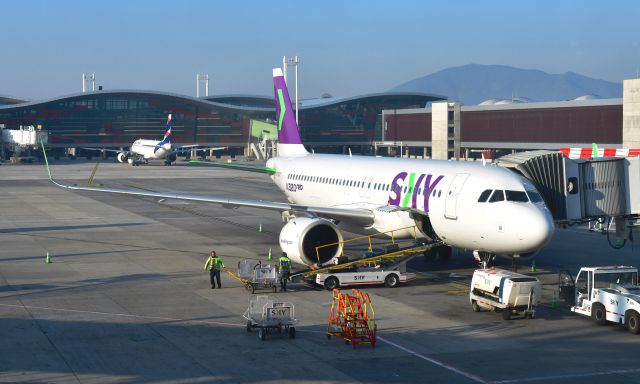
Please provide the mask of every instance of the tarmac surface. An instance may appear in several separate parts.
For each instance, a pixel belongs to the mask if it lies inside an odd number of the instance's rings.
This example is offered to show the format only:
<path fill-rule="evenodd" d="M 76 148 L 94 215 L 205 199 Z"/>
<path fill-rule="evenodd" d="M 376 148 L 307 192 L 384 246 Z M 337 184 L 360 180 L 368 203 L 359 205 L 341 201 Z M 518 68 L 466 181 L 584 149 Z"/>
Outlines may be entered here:
<path fill-rule="evenodd" d="M 278 235 L 282 225 L 280 213 L 255 209 L 228 209 L 213 205 L 70 191 L 59 188 L 47 181 L 44 165 L 0 165 L 0 382 L 111 383 L 249 383 L 497 383 L 639 383 L 640 336 L 631 335 L 622 326 L 596 326 L 590 319 L 570 313 L 560 302 L 555 310 L 551 305 L 558 269 L 569 269 L 574 275 L 582 265 L 640 264 L 640 251 L 628 245 L 622 250 L 611 250 L 604 236 L 579 227 L 556 231 L 553 241 L 536 257 L 537 275 L 544 283 L 543 303 L 533 320 L 515 319 L 506 322 L 495 312 L 472 313 L 467 295 L 470 277 L 476 265 L 469 252 L 455 251 L 451 260 L 430 262 L 419 256 L 409 263 L 409 267 L 419 278 L 399 288 L 366 287 L 375 307 L 379 336 L 375 349 L 363 344 L 355 349 L 324 334 L 331 301 L 330 292 L 293 283 L 289 292 L 274 295 L 295 304 L 298 334 L 294 340 L 274 333 L 261 342 L 256 332 L 246 333 L 243 315 L 251 295 L 239 283 L 223 273 L 223 288 L 211 290 L 203 266 L 209 251 L 214 248 L 232 271 L 242 258 L 266 258 L 269 248 L 278 256 Z M 136 167 L 104 162 L 97 171 L 96 181 L 107 185 L 279 201 L 285 200 L 266 175 L 215 168 L 152 165 Z M 84 182 L 94 166 L 93 162 L 59 161 L 52 164 L 55 178 L 65 182 Z M 508 267 L 512 263 L 498 259 L 497 266 Z M 518 271 L 529 272 L 529 261 Z M 44 264 L 47 252 L 53 263 Z"/>

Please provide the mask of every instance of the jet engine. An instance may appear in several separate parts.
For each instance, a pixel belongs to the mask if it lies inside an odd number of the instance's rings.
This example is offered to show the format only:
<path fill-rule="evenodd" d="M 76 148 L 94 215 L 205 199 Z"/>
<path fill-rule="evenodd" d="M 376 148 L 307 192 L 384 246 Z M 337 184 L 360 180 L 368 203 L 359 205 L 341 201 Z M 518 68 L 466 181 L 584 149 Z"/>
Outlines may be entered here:
<path fill-rule="evenodd" d="M 177 159 L 177 155 L 174 153 L 169 153 L 166 158 L 168 162 L 170 162 L 171 163 L 176 161 Z"/>
<path fill-rule="evenodd" d="M 122 163 L 127 162 L 127 157 L 125 153 L 121 152 L 119 152 L 116 157 L 118 161 L 118 162 Z"/>
<path fill-rule="evenodd" d="M 340 255 L 341 251 L 341 244 L 337 243 L 343 241 L 343 237 L 337 226 L 332 222 L 328 220 L 317 218 L 296 217 L 292 219 L 282 228 L 279 239 L 280 246 L 283 252 L 286 252 L 288 256 L 293 262 L 306 265 L 310 265 L 316 263 L 323 264 Z M 316 254 L 316 247 L 328 244 L 334 244 L 330 246 L 319 248 Z"/>

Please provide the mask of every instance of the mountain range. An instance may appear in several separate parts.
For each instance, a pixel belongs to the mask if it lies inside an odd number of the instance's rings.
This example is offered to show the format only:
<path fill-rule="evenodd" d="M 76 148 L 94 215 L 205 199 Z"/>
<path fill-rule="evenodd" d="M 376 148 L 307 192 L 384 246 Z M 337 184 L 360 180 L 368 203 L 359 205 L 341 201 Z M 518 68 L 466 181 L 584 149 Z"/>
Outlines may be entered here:
<path fill-rule="evenodd" d="M 447 96 L 449 100 L 459 101 L 466 105 L 474 105 L 490 99 L 511 99 L 516 98 L 531 101 L 553 101 L 570 100 L 586 95 L 597 98 L 622 98 L 622 84 L 608 81 L 590 78 L 573 72 L 569 72 L 562 74 L 549 74 L 539 70 L 523 69 L 501 65 L 490 65 L 470 64 L 445 69 L 438 72 L 415 79 L 394 87 L 390 91 L 424 92 Z"/>

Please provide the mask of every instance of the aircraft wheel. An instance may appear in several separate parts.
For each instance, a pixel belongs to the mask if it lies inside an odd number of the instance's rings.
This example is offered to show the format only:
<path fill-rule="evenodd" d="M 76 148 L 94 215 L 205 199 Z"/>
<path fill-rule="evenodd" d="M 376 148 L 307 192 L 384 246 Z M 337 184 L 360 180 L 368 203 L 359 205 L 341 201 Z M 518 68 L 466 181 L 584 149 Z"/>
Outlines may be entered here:
<path fill-rule="evenodd" d="M 439 259 L 444 261 L 450 259 L 452 255 L 452 248 L 448 246 L 440 246 L 438 250 L 438 255 Z"/>
<path fill-rule="evenodd" d="M 423 253 L 426 260 L 426 261 L 431 262 L 432 262 L 435 260 L 437 253 L 435 252 L 437 252 L 436 248 L 432 248 L 427 250 Z"/>

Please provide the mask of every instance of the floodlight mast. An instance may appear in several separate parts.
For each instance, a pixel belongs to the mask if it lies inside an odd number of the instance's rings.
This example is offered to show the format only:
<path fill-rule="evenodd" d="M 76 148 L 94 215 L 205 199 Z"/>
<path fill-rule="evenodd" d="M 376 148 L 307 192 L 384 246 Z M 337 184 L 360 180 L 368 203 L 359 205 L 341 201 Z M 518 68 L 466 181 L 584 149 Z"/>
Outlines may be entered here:
<path fill-rule="evenodd" d="M 86 84 L 87 82 L 91 82 L 92 86 L 92 92 L 95 92 L 95 73 L 89 74 L 82 73 L 82 92 L 86 94 Z"/>
<path fill-rule="evenodd" d="M 200 96 L 200 82 L 204 82 L 205 86 L 205 97 L 209 97 L 209 78 L 208 74 L 197 74 L 196 77 L 196 97 L 199 98 Z"/>
<path fill-rule="evenodd" d="M 297 55 L 292 58 L 288 58 L 285 56 L 283 56 L 283 73 L 286 84 L 287 82 L 287 66 L 295 66 L 295 99 L 296 123 L 299 123 L 299 109 L 298 86 L 298 72 L 299 58 Z"/>

